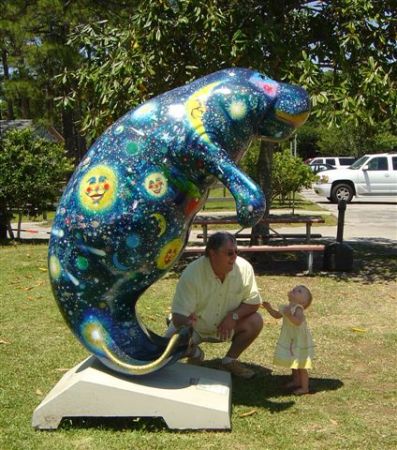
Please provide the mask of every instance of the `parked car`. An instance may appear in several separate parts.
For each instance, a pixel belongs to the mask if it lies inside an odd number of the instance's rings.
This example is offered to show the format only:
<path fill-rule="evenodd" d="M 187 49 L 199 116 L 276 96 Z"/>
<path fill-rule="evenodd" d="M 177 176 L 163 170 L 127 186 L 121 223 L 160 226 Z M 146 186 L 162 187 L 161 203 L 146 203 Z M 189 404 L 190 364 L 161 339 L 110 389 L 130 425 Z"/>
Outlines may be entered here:
<path fill-rule="evenodd" d="M 342 156 L 326 156 L 322 157 L 319 157 L 311 158 L 305 161 L 306 163 L 310 165 L 322 163 L 324 164 L 328 164 L 334 167 L 335 168 L 348 167 L 355 162 L 356 158 L 354 157 L 346 156 L 340 157 Z"/>
<path fill-rule="evenodd" d="M 312 163 L 314 164 L 309 164 L 309 166 L 314 173 L 316 174 L 325 170 L 335 170 L 335 166 L 334 168 L 332 165 L 325 163 Z"/>
<path fill-rule="evenodd" d="M 342 199 L 350 202 L 353 196 L 382 196 L 397 195 L 397 153 L 389 154 L 386 153 L 382 154 L 368 154 L 363 156 L 352 164 L 349 168 L 323 171 L 319 176 L 319 181 L 315 182 L 313 186 L 314 190 L 318 195 L 326 197 L 330 201 L 335 203 Z"/>

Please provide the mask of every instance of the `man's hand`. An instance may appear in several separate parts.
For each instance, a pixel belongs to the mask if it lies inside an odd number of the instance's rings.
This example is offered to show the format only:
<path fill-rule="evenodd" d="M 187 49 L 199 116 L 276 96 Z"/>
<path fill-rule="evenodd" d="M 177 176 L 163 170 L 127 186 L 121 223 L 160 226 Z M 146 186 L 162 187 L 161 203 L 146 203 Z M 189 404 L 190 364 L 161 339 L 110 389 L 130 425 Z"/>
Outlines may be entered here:
<path fill-rule="evenodd" d="M 196 313 L 192 313 L 188 316 L 180 315 L 182 314 L 173 313 L 172 318 L 173 323 L 176 329 L 177 329 L 183 326 L 191 327 L 195 327 L 194 326 L 197 320 L 197 316 Z"/>
<path fill-rule="evenodd" d="M 235 329 L 236 325 L 236 321 L 232 317 L 232 312 L 229 312 L 223 320 L 219 325 L 217 329 L 217 334 L 221 341 L 226 341 L 232 338 L 234 329 Z"/>
<path fill-rule="evenodd" d="M 194 313 L 190 314 L 187 318 L 187 325 L 191 327 L 193 327 L 195 324 L 197 320 L 197 315 Z"/>

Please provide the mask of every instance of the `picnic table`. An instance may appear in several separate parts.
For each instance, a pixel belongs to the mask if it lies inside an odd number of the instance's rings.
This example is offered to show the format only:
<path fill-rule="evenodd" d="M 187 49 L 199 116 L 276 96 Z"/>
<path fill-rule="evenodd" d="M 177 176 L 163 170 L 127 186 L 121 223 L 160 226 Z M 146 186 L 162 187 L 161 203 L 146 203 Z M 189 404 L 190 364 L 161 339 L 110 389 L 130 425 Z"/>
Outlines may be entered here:
<path fill-rule="evenodd" d="M 278 224 L 291 225 L 289 224 L 305 225 L 306 229 L 306 243 L 310 243 L 312 236 L 311 230 L 313 224 L 317 224 L 324 223 L 324 219 L 320 216 L 292 215 L 269 215 L 269 216 L 260 220 L 260 223 L 267 224 L 274 235 L 280 237 L 284 236 L 269 226 L 271 225 Z M 206 245 L 208 238 L 208 227 L 212 225 L 238 225 L 237 216 L 233 215 L 197 215 L 194 221 L 194 225 L 201 225 L 203 232 L 202 234 L 203 244 Z M 236 233 L 236 237 L 242 237 L 241 230 Z"/>
<path fill-rule="evenodd" d="M 283 245 L 261 245 L 249 246 L 238 245 L 238 251 L 244 253 L 275 252 L 302 252 L 307 253 L 308 257 L 307 262 L 308 272 L 312 274 L 313 268 L 313 252 L 324 252 L 324 245 L 312 243 L 313 234 L 312 233 L 312 225 L 317 224 L 324 223 L 324 219 L 319 216 L 289 215 L 269 215 L 268 217 L 261 219 L 260 223 L 267 224 L 273 233 L 273 237 L 281 238 L 283 241 Z M 213 225 L 238 225 L 237 216 L 223 215 L 199 215 L 194 219 L 194 224 L 202 227 L 203 232 L 200 236 L 203 240 L 203 245 L 199 246 L 189 246 L 185 248 L 185 253 L 192 254 L 203 253 L 205 250 L 205 246 L 208 240 L 208 228 Z M 288 243 L 289 237 L 297 237 L 296 234 L 287 235 L 279 233 L 269 226 L 274 224 L 289 225 L 294 224 L 301 225 L 305 225 L 306 232 L 304 236 L 305 243 Z M 248 237 L 249 235 L 240 233 L 245 228 L 241 228 L 238 232 L 234 233 L 237 239 L 244 237 Z"/>

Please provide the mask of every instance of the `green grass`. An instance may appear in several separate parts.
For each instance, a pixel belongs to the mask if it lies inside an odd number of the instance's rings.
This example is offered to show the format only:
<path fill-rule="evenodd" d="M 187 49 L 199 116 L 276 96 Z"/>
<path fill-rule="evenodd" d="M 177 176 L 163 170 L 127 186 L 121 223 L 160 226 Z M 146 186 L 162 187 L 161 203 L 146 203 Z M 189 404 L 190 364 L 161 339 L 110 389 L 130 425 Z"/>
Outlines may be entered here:
<path fill-rule="evenodd" d="M 271 367 L 272 354 L 281 324 L 266 314 L 264 331 L 241 359 L 257 370 L 257 377 L 249 381 L 234 380 L 232 396 L 232 432 L 176 432 L 168 430 L 161 418 L 86 419 L 65 419 L 56 432 L 36 431 L 31 428 L 32 413 L 68 368 L 73 367 L 88 355 L 67 328 L 53 299 L 46 270 L 47 245 L 23 245 L 0 246 L 1 287 L 0 296 L 0 381 L 0 450 L 69 449 L 205 449 L 234 448 L 238 450 L 288 449 L 393 449 L 397 447 L 396 428 L 396 350 L 397 250 L 391 246 L 361 244 L 355 248 L 355 268 L 352 274 L 330 274 L 317 272 L 315 276 L 307 277 L 300 272 L 305 266 L 304 261 L 275 261 L 256 264 L 257 280 L 263 296 L 275 305 L 285 301 L 285 293 L 296 283 L 306 283 L 314 293 L 314 301 L 307 315 L 317 346 L 317 358 L 310 374 L 313 395 L 297 397 L 284 394 L 282 387 L 288 372 L 275 368 L 271 376 L 261 372 L 261 367 Z M 144 322 L 157 333 L 165 331 L 164 318 L 167 313 L 179 274 L 172 272 L 148 290 L 137 305 Z M 209 367 L 213 366 L 226 350 L 226 344 L 204 344 Z"/>

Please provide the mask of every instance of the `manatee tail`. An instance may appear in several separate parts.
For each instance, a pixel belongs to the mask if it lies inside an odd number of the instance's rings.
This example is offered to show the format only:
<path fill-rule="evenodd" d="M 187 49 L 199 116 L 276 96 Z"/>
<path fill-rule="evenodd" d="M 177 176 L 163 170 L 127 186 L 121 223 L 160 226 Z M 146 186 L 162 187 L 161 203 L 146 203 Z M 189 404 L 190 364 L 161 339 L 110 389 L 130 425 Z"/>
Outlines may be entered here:
<path fill-rule="evenodd" d="M 110 362 L 125 372 L 127 372 L 132 375 L 144 375 L 158 370 L 167 364 L 171 360 L 174 355 L 174 351 L 178 346 L 184 338 L 183 333 L 177 333 L 172 336 L 169 341 L 163 353 L 155 360 L 145 364 L 141 365 L 137 365 L 128 363 L 123 361 L 103 343 L 100 348 L 106 356 Z"/>
<path fill-rule="evenodd" d="M 168 340 L 165 338 L 156 337 L 166 342 L 165 350 L 158 358 L 151 361 L 140 361 L 140 359 L 135 360 L 127 355 L 116 345 L 111 336 L 105 329 L 102 323 L 96 322 L 95 324 L 91 321 L 89 333 L 90 336 L 89 349 L 100 359 L 103 364 L 112 369 L 130 375 L 144 375 L 158 370 L 181 357 L 190 345 L 191 330 L 187 327 L 182 328 Z M 131 358 L 134 362 L 128 362 Z M 149 337 L 153 339 L 154 335 Z"/>

